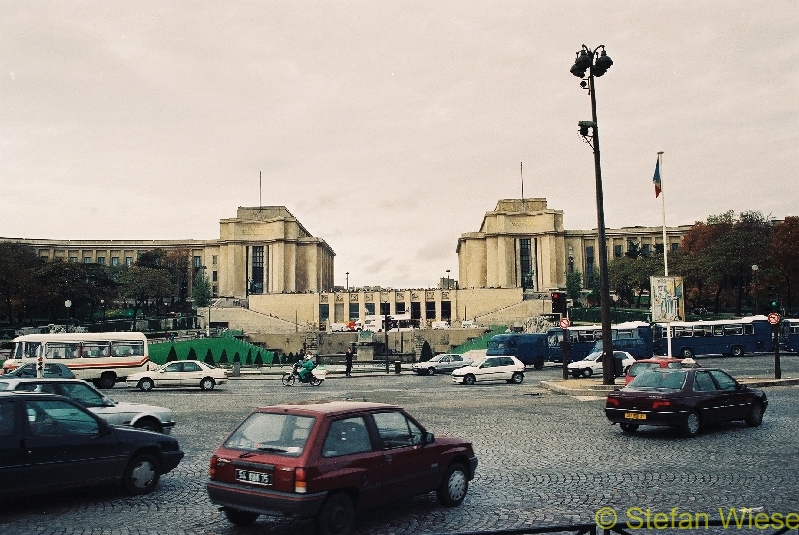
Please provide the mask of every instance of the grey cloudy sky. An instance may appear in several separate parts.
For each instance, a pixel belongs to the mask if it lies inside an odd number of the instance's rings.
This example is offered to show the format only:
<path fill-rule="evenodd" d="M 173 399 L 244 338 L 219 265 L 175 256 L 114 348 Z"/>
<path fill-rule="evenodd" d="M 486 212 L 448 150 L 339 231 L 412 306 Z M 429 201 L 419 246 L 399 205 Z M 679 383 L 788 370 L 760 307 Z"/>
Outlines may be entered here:
<path fill-rule="evenodd" d="M 605 45 L 615 65 L 596 82 L 607 227 L 661 224 L 661 203 L 654 198 L 652 178 L 657 151 L 664 151 L 663 174 L 668 224 L 688 224 L 725 211 L 757 210 L 777 218 L 797 214 L 797 146 L 799 142 L 799 5 L 795 0 L 618 2 L 523 1 L 397 2 L 393 1 L 135 2 L 41 2 L 4 0 L 0 5 L 0 237 L 71 239 L 217 239 L 220 219 L 234 217 L 237 206 L 285 205 L 312 234 L 326 240 L 336 253 L 336 283 L 343 285 L 348 270 L 350 286 L 431 287 L 449 268 L 457 276 L 457 237 L 476 230 L 498 199 L 521 197 L 520 162 L 524 164 L 524 197 L 546 197 L 550 208 L 564 210 L 566 229 L 596 228 L 596 209 L 592 153 L 577 133 L 577 120 L 590 119 L 590 98 L 569 71 L 580 45 Z"/>

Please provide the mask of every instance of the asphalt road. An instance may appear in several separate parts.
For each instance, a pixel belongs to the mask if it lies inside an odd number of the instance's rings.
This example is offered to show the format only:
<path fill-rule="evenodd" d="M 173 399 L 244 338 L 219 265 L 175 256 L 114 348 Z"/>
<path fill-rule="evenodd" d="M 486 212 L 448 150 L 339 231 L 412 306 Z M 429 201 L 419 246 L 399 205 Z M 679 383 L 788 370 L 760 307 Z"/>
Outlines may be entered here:
<path fill-rule="evenodd" d="M 773 519 L 799 510 L 798 456 L 796 438 L 799 434 L 799 386 L 766 388 L 770 401 L 762 426 L 752 429 L 739 422 L 704 430 L 696 439 L 682 439 L 672 429 L 644 428 L 631 437 L 623 434 L 603 417 L 603 400 L 555 394 L 539 386 L 538 380 L 557 380 L 562 372 L 557 366 L 538 371 L 528 370 L 523 384 L 453 385 L 449 377 L 382 374 L 349 378 L 332 376 L 318 389 L 304 384 L 285 388 L 275 379 L 237 379 L 208 393 L 193 389 L 167 389 L 144 393 L 119 385 L 110 392 L 114 398 L 172 407 L 178 424 L 173 432 L 187 455 L 176 470 L 164 476 L 154 494 L 133 498 L 112 487 L 7 501 L 0 511 L 0 533 L 11 535 L 304 534 L 312 532 L 311 521 L 261 517 L 252 527 L 234 527 L 206 498 L 207 463 L 213 449 L 254 406 L 283 402 L 329 399 L 353 399 L 395 403 L 405 407 L 436 435 L 451 434 L 471 439 L 480 461 L 478 471 L 463 505 L 452 509 L 439 506 L 433 493 L 360 514 L 354 532 L 359 535 L 446 533 L 501 530 L 594 522 L 598 511 L 610 506 L 621 524 L 633 529 L 646 526 L 648 509 L 651 527 L 658 512 L 687 522 L 704 514 L 716 520 L 748 507 Z M 701 360 L 701 365 L 718 365 L 739 377 L 773 377 L 773 355 Z M 758 529 L 647 530 L 639 532 L 770 533 Z M 782 377 L 799 377 L 799 356 L 782 356 Z"/>

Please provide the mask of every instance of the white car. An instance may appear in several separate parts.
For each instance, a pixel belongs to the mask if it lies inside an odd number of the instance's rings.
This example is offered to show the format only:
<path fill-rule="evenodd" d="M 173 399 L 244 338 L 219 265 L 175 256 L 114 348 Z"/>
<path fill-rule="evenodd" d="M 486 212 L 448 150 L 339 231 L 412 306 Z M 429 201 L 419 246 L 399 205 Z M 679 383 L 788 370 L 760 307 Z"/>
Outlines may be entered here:
<path fill-rule="evenodd" d="M 439 354 L 427 361 L 416 363 L 412 365 L 412 370 L 419 375 L 434 375 L 437 373 L 450 373 L 456 369 L 471 364 L 472 360 L 459 354 Z"/>
<path fill-rule="evenodd" d="M 486 356 L 476 361 L 471 365 L 456 369 L 451 373 L 453 382 L 457 384 L 462 384 L 471 385 L 476 382 L 491 381 L 499 381 L 503 380 L 509 383 L 520 384 L 524 378 L 525 365 L 515 357 L 511 356 Z"/>
<path fill-rule="evenodd" d="M 169 434 L 175 423 L 171 409 L 136 403 L 118 402 L 100 392 L 90 384 L 82 380 L 75 379 L 33 378 L 16 378 L 0 376 L 0 390 L 49 393 L 61 395 L 76 402 L 113 425 L 125 425 L 162 433 Z"/>
<path fill-rule="evenodd" d="M 567 367 L 570 374 L 574 377 L 590 377 L 595 374 L 601 375 L 603 372 L 602 351 L 591 353 L 582 360 L 569 363 Z M 632 355 L 624 351 L 613 351 L 614 359 L 621 359 L 622 363 L 622 373 L 619 375 L 624 375 L 626 371 L 636 360 Z"/>
<path fill-rule="evenodd" d="M 228 379 L 228 371 L 215 367 L 200 361 L 190 360 L 169 362 L 152 370 L 129 375 L 126 380 L 127 386 L 136 387 L 143 391 L 151 391 L 154 387 L 173 386 L 185 387 L 190 386 L 197 386 L 203 390 L 211 390 L 217 385 L 224 384 Z"/>

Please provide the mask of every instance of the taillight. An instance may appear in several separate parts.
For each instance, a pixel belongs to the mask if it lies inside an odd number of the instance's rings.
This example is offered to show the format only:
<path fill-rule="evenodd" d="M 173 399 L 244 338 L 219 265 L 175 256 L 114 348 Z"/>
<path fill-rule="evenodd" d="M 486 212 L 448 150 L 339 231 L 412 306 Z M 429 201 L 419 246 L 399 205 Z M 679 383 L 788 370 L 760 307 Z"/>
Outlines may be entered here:
<path fill-rule="evenodd" d="M 660 401 L 654 401 L 652 405 L 652 409 L 655 410 L 659 408 L 665 408 L 670 406 L 670 401 L 664 400 Z"/>
<path fill-rule="evenodd" d="M 307 493 L 306 473 L 304 468 L 299 467 L 295 469 L 294 473 L 295 481 L 294 488 L 294 492 L 299 493 Z"/>
<path fill-rule="evenodd" d="M 614 398 L 608 397 L 606 402 L 608 406 L 609 405 L 619 406 L 619 400 L 616 398 Z"/>
<path fill-rule="evenodd" d="M 211 479 L 214 479 L 216 474 L 216 470 L 218 462 L 218 457 L 214 455 L 214 456 L 211 457 L 210 462 L 209 475 Z"/>

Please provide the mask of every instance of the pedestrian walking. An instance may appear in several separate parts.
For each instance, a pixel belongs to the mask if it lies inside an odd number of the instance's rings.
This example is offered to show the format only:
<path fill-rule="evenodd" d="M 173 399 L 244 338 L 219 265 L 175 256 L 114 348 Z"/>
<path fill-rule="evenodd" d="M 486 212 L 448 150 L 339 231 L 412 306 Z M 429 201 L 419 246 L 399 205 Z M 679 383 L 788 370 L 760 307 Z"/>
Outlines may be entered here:
<path fill-rule="evenodd" d="M 353 356 L 353 352 L 351 347 L 348 347 L 346 351 L 345 358 L 345 371 L 346 377 L 351 377 L 352 366 Z"/>

